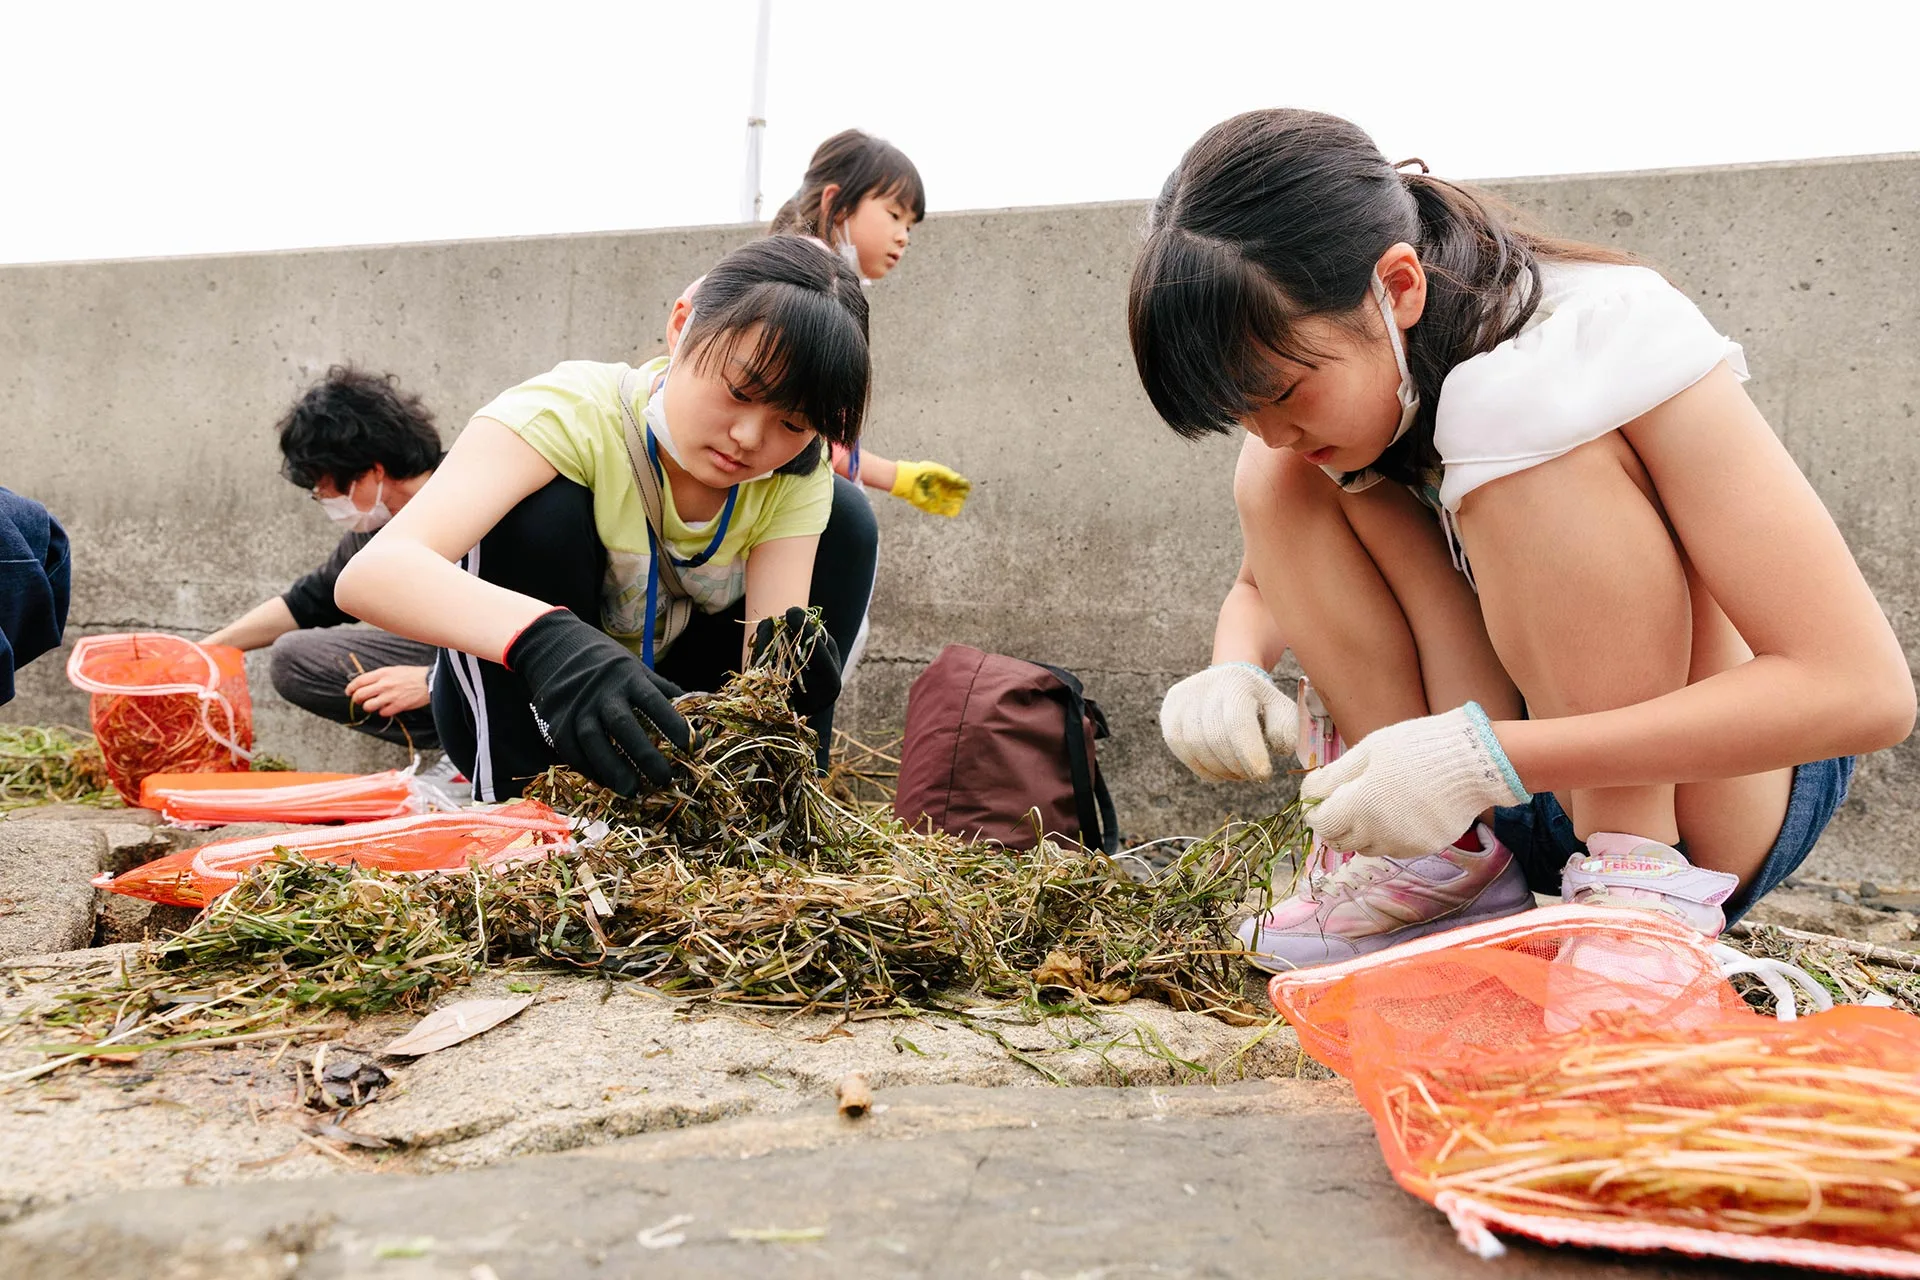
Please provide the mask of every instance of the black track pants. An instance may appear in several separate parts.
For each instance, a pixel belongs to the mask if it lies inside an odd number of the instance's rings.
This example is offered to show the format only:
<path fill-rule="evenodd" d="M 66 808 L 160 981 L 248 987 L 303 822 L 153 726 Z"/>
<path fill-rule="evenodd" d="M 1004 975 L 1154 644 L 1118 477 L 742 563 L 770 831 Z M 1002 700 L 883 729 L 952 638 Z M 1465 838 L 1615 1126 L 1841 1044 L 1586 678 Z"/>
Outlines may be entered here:
<path fill-rule="evenodd" d="M 598 626 L 605 552 L 594 523 L 592 491 L 558 477 L 509 511 L 460 563 L 484 580 L 568 609 Z M 441 651 L 433 684 L 432 714 L 446 753 L 473 783 L 477 801 L 518 797 L 530 780 L 561 761 L 537 730 L 525 681 L 499 664 L 448 650 Z M 832 513 L 816 554 L 809 596 L 843 656 L 849 651 L 867 611 L 877 556 L 878 528 L 871 507 L 857 485 L 835 475 Z M 688 626 L 656 664 L 660 674 L 686 690 L 712 691 L 739 668 L 744 636 L 744 600 L 715 615 L 694 610 Z M 833 710 L 831 706 L 809 722 L 820 737 L 822 766 L 831 741 Z"/>

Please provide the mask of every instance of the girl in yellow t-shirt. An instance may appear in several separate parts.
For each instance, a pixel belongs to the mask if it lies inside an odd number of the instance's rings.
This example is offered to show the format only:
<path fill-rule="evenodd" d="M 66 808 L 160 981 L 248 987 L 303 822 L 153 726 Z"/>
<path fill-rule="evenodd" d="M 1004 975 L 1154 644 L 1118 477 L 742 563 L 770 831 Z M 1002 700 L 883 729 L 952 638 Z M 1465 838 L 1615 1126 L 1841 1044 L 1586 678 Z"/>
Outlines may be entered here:
<path fill-rule="evenodd" d="M 869 393 L 868 310 L 857 273 L 844 261 L 796 238 L 764 238 L 733 252 L 711 270 L 668 325 L 669 355 L 638 367 L 573 360 L 499 395 L 473 418 L 433 477 L 340 574 L 335 596 L 343 609 L 388 631 L 441 647 L 432 687 L 435 722 L 450 758 L 474 781 L 476 799 L 510 798 L 553 763 L 564 763 L 627 795 L 671 776 L 657 737 L 687 747 L 687 725 L 671 704 L 684 688 L 712 689 L 768 641 L 776 615 L 803 629 L 810 656 L 793 697 L 826 748 L 840 682 L 840 658 L 860 626 L 871 588 L 878 533 L 866 501 L 822 462 L 825 444 L 856 444 Z M 658 539 L 642 482 L 658 492 Z M 691 611 L 673 607 L 676 581 Z"/>

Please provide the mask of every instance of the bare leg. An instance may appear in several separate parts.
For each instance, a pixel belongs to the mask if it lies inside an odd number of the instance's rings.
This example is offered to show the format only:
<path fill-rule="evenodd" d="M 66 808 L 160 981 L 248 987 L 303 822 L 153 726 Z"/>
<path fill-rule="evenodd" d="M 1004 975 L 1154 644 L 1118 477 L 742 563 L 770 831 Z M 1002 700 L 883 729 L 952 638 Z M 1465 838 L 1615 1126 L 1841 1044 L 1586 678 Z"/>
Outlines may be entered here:
<path fill-rule="evenodd" d="M 1675 807 L 1679 830 L 1687 842 L 1688 858 L 1697 865 L 1738 875 L 1744 883 L 1757 870 L 1779 834 L 1789 800 L 1794 770 L 1784 769 L 1763 774 L 1682 784 L 1676 788 Z M 1693 646 L 1688 678 L 1690 684 L 1750 660 L 1753 653 L 1689 565 L 1686 569 L 1693 606 Z"/>
<path fill-rule="evenodd" d="M 1536 717 L 1568 716 L 1639 703 L 1744 660 L 1751 654 L 1691 573 L 1661 511 L 1644 468 L 1623 437 L 1615 432 L 1561 457 L 1491 483 L 1469 494 L 1460 514 L 1492 642 Z M 1784 816 L 1789 770 L 1765 775 L 1675 788 L 1671 785 L 1578 790 L 1562 798 L 1582 840 L 1595 831 L 1620 831 L 1671 843 L 1684 836 L 1696 864 L 1747 877 L 1764 857 Z"/>
<path fill-rule="evenodd" d="M 1470 586 L 1452 564 L 1436 519 L 1402 486 L 1384 483 L 1357 495 L 1343 492 L 1316 468 L 1284 452 L 1244 459 L 1235 483 L 1248 564 L 1263 600 L 1350 743 L 1383 726 L 1478 700 L 1496 720 L 1520 715 L 1519 696 L 1495 653 Z"/>

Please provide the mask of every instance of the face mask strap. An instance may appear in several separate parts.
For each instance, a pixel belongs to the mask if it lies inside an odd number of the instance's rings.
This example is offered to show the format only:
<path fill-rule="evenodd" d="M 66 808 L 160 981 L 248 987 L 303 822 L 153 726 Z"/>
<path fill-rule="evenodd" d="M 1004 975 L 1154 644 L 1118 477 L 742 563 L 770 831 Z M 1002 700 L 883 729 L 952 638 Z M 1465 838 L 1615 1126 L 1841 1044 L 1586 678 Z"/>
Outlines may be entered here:
<path fill-rule="evenodd" d="M 1410 371 L 1403 339 L 1392 309 L 1392 301 L 1384 281 L 1376 270 L 1372 277 L 1372 291 L 1383 316 L 1400 379 L 1396 394 L 1401 406 L 1401 419 L 1390 444 L 1398 442 L 1412 426 L 1419 404 L 1419 398 Z"/>

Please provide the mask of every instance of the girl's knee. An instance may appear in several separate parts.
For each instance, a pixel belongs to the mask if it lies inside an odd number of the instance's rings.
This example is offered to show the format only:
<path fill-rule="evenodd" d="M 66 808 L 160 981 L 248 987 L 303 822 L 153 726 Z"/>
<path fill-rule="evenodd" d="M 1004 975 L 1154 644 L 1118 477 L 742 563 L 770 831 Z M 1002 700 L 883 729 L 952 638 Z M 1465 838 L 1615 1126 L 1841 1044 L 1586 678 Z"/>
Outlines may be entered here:
<path fill-rule="evenodd" d="M 1659 509 L 1657 494 L 1646 469 L 1624 436 L 1616 430 L 1549 460 L 1479 485 L 1462 498 L 1459 509 L 1462 531 L 1471 540 L 1477 526 L 1485 536 L 1486 525 L 1517 519 L 1532 522 L 1542 509 L 1577 510 L 1595 503 L 1603 506 L 1622 500 Z"/>
<path fill-rule="evenodd" d="M 1340 490 L 1323 471 L 1290 451 L 1282 450 L 1242 461 L 1235 474 L 1234 495 L 1243 528 L 1250 538 L 1281 536 L 1342 519 L 1339 502 Z"/>

